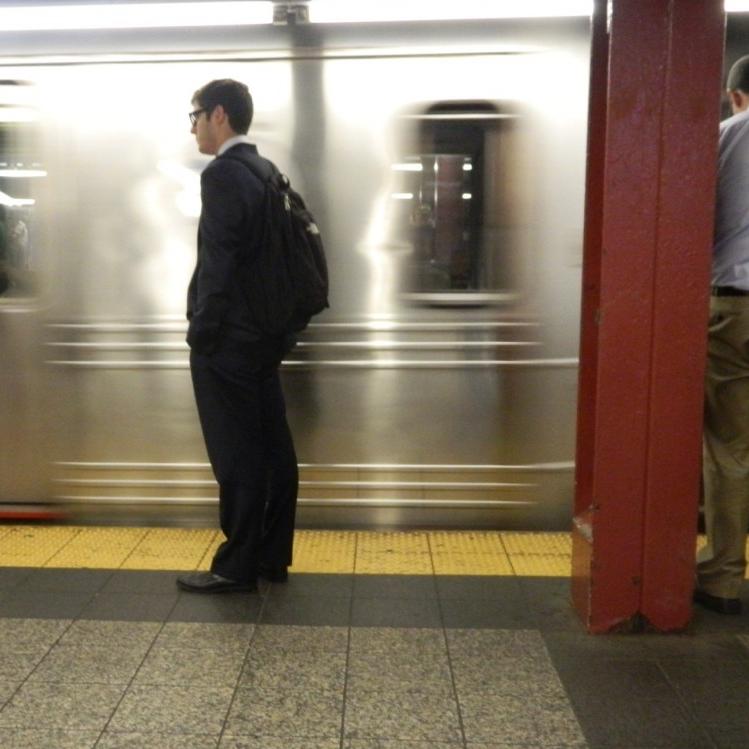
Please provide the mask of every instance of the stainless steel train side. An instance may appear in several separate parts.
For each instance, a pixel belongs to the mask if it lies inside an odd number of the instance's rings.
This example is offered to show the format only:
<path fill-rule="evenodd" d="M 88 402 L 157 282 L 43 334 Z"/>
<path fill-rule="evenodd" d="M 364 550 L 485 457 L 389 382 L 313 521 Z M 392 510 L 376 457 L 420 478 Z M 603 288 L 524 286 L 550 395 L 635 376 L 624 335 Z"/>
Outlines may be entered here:
<path fill-rule="evenodd" d="M 257 110 L 251 132 L 261 151 L 279 164 L 311 204 L 324 234 L 331 272 L 331 308 L 312 324 L 283 368 L 290 420 L 303 466 L 299 523 L 318 526 L 564 527 L 571 504 L 589 41 L 588 19 L 439 24 L 388 24 L 105 35 L 28 34 L 4 39 L 0 93 L 33 91 L 1 125 L 0 188 L 6 204 L 5 222 L 25 223 L 25 251 L 3 259 L 11 278 L 0 297 L 0 503 L 54 501 L 79 520 L 190 523 L 214 518 L 216 495 L 198 426 L 188 374 L 183 312 L 186 286 L 194 260 L 200 172 L 206 161 L 196 151 L 186 116 L 193 90 L 213 77 L 234 77 L 249 83 Z"/>

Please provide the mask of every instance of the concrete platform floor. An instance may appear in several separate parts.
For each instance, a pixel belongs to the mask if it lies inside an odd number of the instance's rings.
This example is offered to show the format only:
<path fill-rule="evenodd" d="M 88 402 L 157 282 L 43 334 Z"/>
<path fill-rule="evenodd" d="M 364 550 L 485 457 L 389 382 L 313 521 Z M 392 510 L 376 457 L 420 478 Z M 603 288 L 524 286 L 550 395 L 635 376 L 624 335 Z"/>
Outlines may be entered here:
<path fill-rule="evenodd" d="M 125 560 L 153 555 L 151 567 L 164 563 L 148 529 L 129 529 L 137 538 L 128 553 L 114 548 L 111 535 L 99 554 L 88 547 L 89 566 L 51 565 L 81 552 L 94 534 L 53 527 L 0 527 L 0 748 L 84 747 L 302 749 L 734 749 L 749 748 L 749 615 L 727 618 L 698 609 L 687 634 L 587 636 L 569 607 L 567 576 L 519 574 L 511 558 L 522 554 L 565 557 L 561 534 L 497 534 L 511 572 L 475 574 L 480 557 L 497 538 L 386 534 L 353 539 L 353 547 L 332 543 L 352 565 L 342 572 L 293 572 L 287 584 L 263 584 L 260 593 L 204 596 L 179 592 L 174 582 L 178 569 L 197 568 L 215 539 L 211 530 L 200 558 L 165 569 L 131 569 Z M 36 564 L 6 564 L 24 543 Z M 340 566 L 326 538 L 317 538 L 321 558 Z M 443 555 L 441 570 L 457 567 L 466 574 L 436 572 L 434 559 Z M 186 550 L 177 543 L 164 557 L 173 560 Z M 45 532 L 54 549 L 39 553 Z"/>

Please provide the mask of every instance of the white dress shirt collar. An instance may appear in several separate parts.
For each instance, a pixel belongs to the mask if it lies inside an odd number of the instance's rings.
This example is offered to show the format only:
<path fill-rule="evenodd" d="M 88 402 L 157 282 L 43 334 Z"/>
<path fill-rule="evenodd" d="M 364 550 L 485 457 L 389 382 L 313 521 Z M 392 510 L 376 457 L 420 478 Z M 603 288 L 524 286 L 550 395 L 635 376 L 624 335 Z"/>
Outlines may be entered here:
<path fill-rule="evenodd" d="M 251 144 L 250 138 L 246 135 L 237 135 L 230 138 L 223 142 L 219 148 L 216 155 L 219 156 L 226 152 L 230 148 L 241 143 Z"/>

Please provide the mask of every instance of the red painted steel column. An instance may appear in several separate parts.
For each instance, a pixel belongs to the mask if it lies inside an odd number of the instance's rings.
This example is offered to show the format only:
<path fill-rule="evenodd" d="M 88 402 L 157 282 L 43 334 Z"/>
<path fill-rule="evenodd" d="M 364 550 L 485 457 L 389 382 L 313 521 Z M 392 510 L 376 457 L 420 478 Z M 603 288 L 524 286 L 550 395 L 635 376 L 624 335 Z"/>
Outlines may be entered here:
<path fill-rule="evenodd" d="M 661 631 L 684 628 L 690 618 L 699 476 L 704 363 L 724 21 L 721 0 L 615 0 L 607 35 L 604 2 L 597 2 L 593 38 L 578 422 L 577 480 L 573 534 L 573 602 L 591 633 L 649 625 Z"/>

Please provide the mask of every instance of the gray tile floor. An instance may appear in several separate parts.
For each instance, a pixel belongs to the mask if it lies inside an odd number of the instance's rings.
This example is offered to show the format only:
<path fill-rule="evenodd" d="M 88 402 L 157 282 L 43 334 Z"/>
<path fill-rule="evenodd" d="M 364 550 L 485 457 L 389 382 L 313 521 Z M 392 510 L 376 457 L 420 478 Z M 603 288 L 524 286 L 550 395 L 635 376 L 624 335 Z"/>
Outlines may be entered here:
<path fill-rule="evenodd" d="M 260 595 L 197 596 L 175 592 L 173 573 L 98 574 L 13 570 L 0 575 L 0 748 L 49 748 L 226 749 L 703 749 L 741 749 L 749 746 L 749 617 L 725 618 L 698 611 L 688 634 L 588 636 L 569 609 L 566 580 L 523 578 L 409 578 L 296 575 L 286 585 L 266 586 Z"/>

